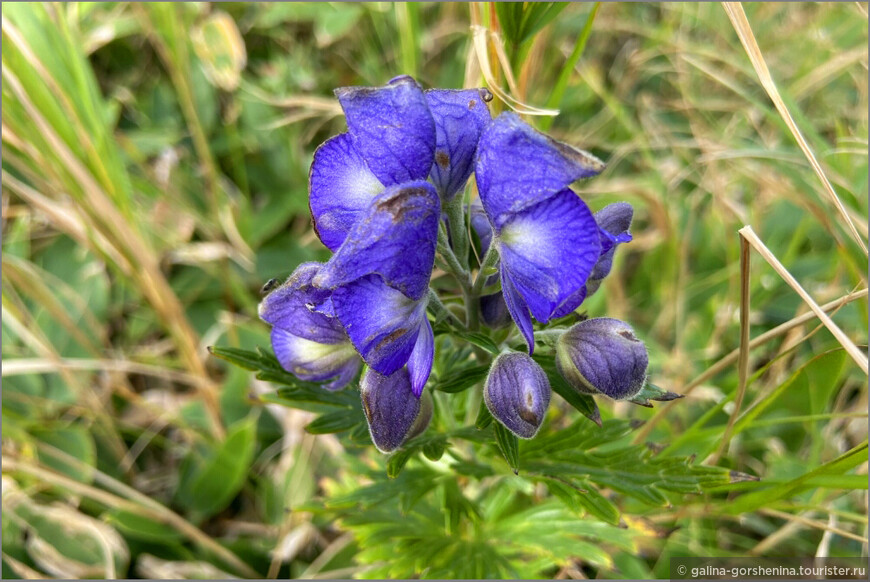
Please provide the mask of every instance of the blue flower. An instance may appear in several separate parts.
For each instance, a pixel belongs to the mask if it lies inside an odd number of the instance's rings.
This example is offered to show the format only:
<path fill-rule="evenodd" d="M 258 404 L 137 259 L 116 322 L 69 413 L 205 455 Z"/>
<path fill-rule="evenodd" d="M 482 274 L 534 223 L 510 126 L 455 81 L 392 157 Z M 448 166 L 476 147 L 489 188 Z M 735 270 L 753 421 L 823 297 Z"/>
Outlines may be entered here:
<path fill-rule="evenodd" d="M 422 397 L 413 392 L 409 375 L 405 368 L 389 376 L 383 376 L 369 369 L 363 375 L 360 382 L 361 399 L 373 442 L 380 451 L 388 453 L 398 448 L 406 441 L 422 433 L 430 422 L 433 410 L 433 400 L 427 391 Z"/>
<path fill-rule="evenodd" d="M 596 318 L 579 322 L 559 337 L 557 344 L 556 357 L 557 368 L 561 376 L 578 391 L 591 394 L 603 394 L 616 400 L 633 399 L 643 388 L 647 380 L 648 355 L 644 343 L 636 337 L 631 327 L 620 320 L 609 318 Z"/>
<path fill-rule="evenodd" d="M 542 368 L 526 353 L 501 353 L 495 360 L 485 381 L 484 394 L 485 403 L 492 416 L 518 437 L 528 439 L 534 437 L 543 422 L 551 397 L 551 390 L 548 378 Z"/>
<path fill-rule="evenodd" d="M 534 130 L 512 113 L 503 113 L 484 130 L 479 145 L 475 171 L 481 202 L 492 227 L 501 262 L 500 274 L 504 298 L 510 314 L 528 343 L 530 354 L 534 348 L 532 316 L 542 324 L 575 310 L 585 296 L 585 284 L 602 254 L 601 234 L 593 214 L 582 200 L 568 187 L 578 179 L 592 176 L 603 170 L 604 164 L 592 155 L 552 139 Z"/>
<path fill-rule="evenodd" d="M 360 360 L 342 326 L 337 319 L 315 311 L 313 307 L 328 298 L 328 293 L 313 286 L 311 282 L 323 267 L 321 263 L 303 263 L 291 275 L 286 282 L 268 294 L 259 305 L 259 316 L 272 326 L 271 339 L 275 355 L 282 367 L 302 380 L 316 382 L 329 381 L 324 387 L 331 390 L 337 390 L 348 384 L 356 375 L 360 367 Z"/>
<path fill-rule="evenodd" d="M 426 314 L 429 280 L 433 267 L 441 209 L 440 200 L 454 196 L 464 185 L 471 173 L 479 135 L 491 117 L 479 90 L 453 91 L 435 90 L 425 93 L 411 77 L 397 77 L 383 87 L 351 87 L 335 90 L 348 122 L 348 133 L 331 138 L 316 150 L 310 173 L 310 205 L 315 229 L 322 242 L 335 253 L 313 282 L 318 287 L 332 292 L 317 308 L 323 313 L 337 317 L 353 344 L 368 365 L 382 375 L 391 375 L 407 364 L 414 394 L 419 396 L 429 376 L 434 355 L 434 335 Z M 434 185 L 424 180 L 430 176 Z"/>

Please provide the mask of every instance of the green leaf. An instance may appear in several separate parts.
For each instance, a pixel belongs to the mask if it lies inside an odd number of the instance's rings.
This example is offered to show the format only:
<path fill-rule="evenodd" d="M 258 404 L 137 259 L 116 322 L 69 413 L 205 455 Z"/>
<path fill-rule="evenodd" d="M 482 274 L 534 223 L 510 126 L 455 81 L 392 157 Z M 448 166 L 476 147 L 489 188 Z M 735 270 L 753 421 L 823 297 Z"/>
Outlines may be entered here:
<path fill-rule="evenodd" d="M 835 489 L 845 484 L 841 479 L 849 476 L 843 475 L 848 471 L 868 461 L 868 445 L 866 440 L 865 442 L 831 461 L 797 478 L 787 482 L 766 486 L 763 481 L 759 483 L 759 490 L 742 495 L 724 507 L 726 513 L 735 514 L 753 511 L 774 501 L 794 495 L 807 488 L 822 486 L 830 482 Z M 862 487 L 867 485 L 867 475 L 859 475 L 862 481 Z"/>
<path fill-rule="evenodd" d="M 650 400 L 667 402 L 684 397 L 682 395 L 671 392 L 658 387 L 651 383 L 647 383 L 637 395 L 628 401 L 635 404 L 646 407 L 652 407 Z"/>
<path fill-rule="evenodd" d="M 264 359 L 261 353 L 254 352 L 247 350 L 237 348 L 214 346 L 208 346 L 208 352 L 216 357 L 248 370 L 257 371 L 264 369 L 272 369 Z"/>
<path fill-rule="evenodd" d="M 494 425 L 494 430 L 497 444 L 502 454 L 515 474 L 518 474 L 519 468 L 519 446 L 518 437 L 511 432 L 500 423 L 496 422 Z"/>
<path fill-rule="evenodd" d="M 82 483 L 90 483 L 93 479 L 93 473 L 90 469 L 96 466 L 96 447 L 92 436 L 86 428 L 77 426 L 60 427 L 51 426 L 43 428 L 31 428 L 31 433 L 37 440 L 66 454 L 80 461 L 84 466 L 67 462 L 45 449 L 39 451 L 38 456 L 41 463 Z"/>
<path fill-rule="evenodd" d="M 154 543 L 172 545 L 183 538 L 182 534 L 175 528 L 136 513 L 124 510 L 114 509 L 103 515 L 105 521 L 116 528 L 126 537 Z"/>
<path fill-rule="evenodd" d="M 601 427 L 602 422 L 599 409 L 593 397 L 579 392 L 567 383 L 557 371 L 553 357 L 537 354 L 531 357 L 542 367 L 550 382 L 551 388 L 573 407 L 586 417 Z"/>
<path fill-rule="evenodd" d="M 438 461 L 443 455 L 446 449 L 447 445 L 446 439 L 435 439 L 422 445 L 422 452 L 427 458 L 433 461 Z"/>
<path fill-rule="evenodd" d="M 618 509 L 608 500 L 598 492 L 596 488 L 587 483 L 579 484 L 572 479 L 565 479 L 547 476 L 535 478 L 546 483 L 550 492 L 561 500 L 568 508 L 576 513 L 581 514 L 588 512 L 602 520 L 613 525 L 618 525 L 620 516 Z"/>
<path fill-rule="evenodd" d="M 256 416 L 253 415 L 233 425 L 226 438 L 213 457 L 207 461 L 192 481 L 191 490 L 193 494 L 191 510 L 203 516 L 211 516 L 225 508 L 241 489 L 245 482 L 254 456 L 256 440 Z"/>
<path fill-rule="evenodd" d="M 355 428 L 361 423 L 366 422 L 360 410 L 341 410 L 320 416 L 305 427 L 306 432 L 310 434 L 325 434 L 343 432 Z"/>
<path fill-rule="evenodd" d="M 479 411 L 478 416 L 475 422 L 476 429 L 484 429 L 491 425 L 494 419 L 488 408 L 484 402 L 481 402 Z"/>
<path fill-rule="evenodd" d="M 468 389 L 482 381 L 486 378 L 489 368 L 488 366 L 480 365 L 475 365 L 465 368 L 451 371 L 438 377 L 435 384 L 435 389 L 449 393 L 458 393 Z"/>
<path fill-rule="evenodd" d="M 494 355 L 497 355 L 501 352 L 498 346 L 491 338 L 484 334 L 479 332 L 473 332 L 457 330 L 451 330 L 451 335 L 461 338 L 489 352 Z"/>
<path fill-rule="evenodd" d="M 418 451 L 415 447 L 411 449 L 401 449 L 393 453 L 389 458 L 387 464 L 387 474 L 390 479 L 396 479 L 412 456 Z"/>

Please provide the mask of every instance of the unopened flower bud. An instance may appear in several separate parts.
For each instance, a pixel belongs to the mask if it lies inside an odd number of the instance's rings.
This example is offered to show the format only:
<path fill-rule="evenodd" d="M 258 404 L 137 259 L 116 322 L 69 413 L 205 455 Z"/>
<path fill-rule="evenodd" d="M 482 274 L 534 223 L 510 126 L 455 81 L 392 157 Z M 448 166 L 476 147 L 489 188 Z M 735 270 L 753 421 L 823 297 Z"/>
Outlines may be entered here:
<path fill-rule="evenodd" d="M 590 394 L 603 394 L 615 400 L 631 399 L 643 389 L 647 377 L 648 355 L 644 343 L 636 337 L 631 327 L 620 320 L 609 318 L 596 318 L 579 322 L 563 334 L 557 342 L 556 357 L 557 368 L 562 377 L 577 390 Z"/>
<path fill-rule="evenodd" d="M 431 396 L 426 390 L 419 399 L 413 393 L 408 369 L 404 367 L 389 376 L 382 375 L 371 369 L 367 369 L 360 380 L 360 390 L 364 409 L 373 443 L 381 452 L 389 453 L 395 450 L 408 440 L 422 433 L 427 427 L 431 419 L 433 406 Z"/>
<path fill-rule="evenodd" d="M 528 354 L 516 352 L 500 354 L 494 362 L 485 383 L 484 396 L 486 406 L 495 419 L 520 438 L 529 439 L 535 436 L 543 421 L 550 401 L 551 391 L 549 381 L 544 371 Z"/>

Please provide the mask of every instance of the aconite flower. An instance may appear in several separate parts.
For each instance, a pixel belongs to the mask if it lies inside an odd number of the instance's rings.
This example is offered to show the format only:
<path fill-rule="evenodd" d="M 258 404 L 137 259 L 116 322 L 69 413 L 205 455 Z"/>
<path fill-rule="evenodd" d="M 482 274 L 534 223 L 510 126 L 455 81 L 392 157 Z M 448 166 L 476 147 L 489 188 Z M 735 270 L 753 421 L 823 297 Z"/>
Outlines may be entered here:
<path fill-rule="evenodd" d="M 529 439 L 535 436 L 543 421 L 551 398 L 551 388 L 545 372 L 528 354 L 517 352 L 500 354 L 493 363 L 485 382 L 484 393 L 485 404 L 494 418 L 517 436 L 524 439 Z"/>
<path fill-rule="evenodd" d="M 647 380 L 648 357 L 646 347 L 627 323 L 611 318 L 595 318 L 579 322 L 561 335 L 557 343 L 556 354 L 557 369 L 563 378 L 577 390 L 591 394 L 603 394 L 615 400 L 633 399 L 643 388 Z"/>

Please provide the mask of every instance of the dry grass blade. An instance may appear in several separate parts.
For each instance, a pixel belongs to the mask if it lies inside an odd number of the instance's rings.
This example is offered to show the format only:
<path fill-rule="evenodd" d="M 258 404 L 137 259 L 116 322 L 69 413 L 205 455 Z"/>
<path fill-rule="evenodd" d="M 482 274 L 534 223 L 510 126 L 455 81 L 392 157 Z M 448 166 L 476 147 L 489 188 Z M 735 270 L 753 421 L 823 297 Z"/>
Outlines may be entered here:
<path fill-rule="evenodd" d="M 832 527 L 825 523 L 817 520 L 810 519 L 800 515 L 796 515 L 781 511 L 769 508 L 763 508 L 759 511 L 766 515 L 783 519 L 834 534 L 866 544 L 868 543 L 868 539 L 859 535 L 853 533 L 839 528 Z"/>
<path fill-rule="evenodd" d="M 473 25 L 471 29 L 473 34 L 473 44 L 482 75 L 486 81 L 488 88 L 501 100 L 519 114 L 532 115 L 558 115 L 559 110 L 534 107 L 520 101 L 501 88 L 496 80 L 490 61 L 487 44 L 492 41 L 498 48 L 501 41 L 496 37 L 485 27 Z"/>
<path fill-rule="evenodd" d="M 92 371 L 119 372 L 127 374 L 138 374 L 150 376 L 195 387 L 203 385 L 206 381 L 200 377 L 180 371 L 141 363 L 123 360 L 72 358 L 46 359 L 41 358 L 21 358 L 3 361 L 2 377 L 31 374 L 57 373 L 61 369 L 69 370 Z"/>
<path fill-rule="evenodd" d="M 764 59 L 748 21 L 742 6 L 739 2 L 724 2 L 723 6 L 763 86 L 823 185 L 832 202 L 848 226 L 852 236 L 864 253 L 868 255 L 868 248 L 858 232 L 852 220 L 798 127 L 785 104 L 778 90 Z"/>
<path fill-rule="evenodd" d="M 162 522 L 173 527 L 197 544 L 212 552 L 245 576 L 258 579 L 260 575 L 233 553 L 179 515 L 161 504 L 96 469 L 91 468 L 97 482 L 114 490 L 127 498 L 77 481 L 55 472 L 12 457 L 3 456 L 2 462 L 3 472 L 18 472 L 27 474 L 49 485 L 63 488 L 77 494 L 94 500 L 108 507 L 124 509 Z M 81 461 L 54 448 L 45 446 L 40 449 L 66 463 L 82 466 Z"/>
<path fill-rule="evenodd" d="M 749 344 L 750 350 L 765 344 L 771 340 L 786 334 L 790 331 L 818 317 L 811 311 L 794 318 L 766 332 L 751 340 Z M 735 349 L 712 365 L 682 389 L 682 395 L 688 395 L 696 388 L 725 370 L 736 362 L 740 354 L 740 349 Z M 675 403 L 669 402 L 661 406 L 650 420 L 639 429 L 633 442 L 640 443 L 644 441 L 658 422 L 667 416 L 670 408 Z M 826 312 L 837 310 L 846 304 L 868 297 L 868 289 L 863 289 L 822 305 L 821 309 Z"/>
<path fill-rule="evenodd" d="M 833 321 L 779 261 L 754 232 L 750 226 L 746 226 L 738 231 L 773 268 L 795 291 L 807 304 L 820 320 L 831 332 L 841 345 L 857 364 L 864 373 L 868 375 L 868 358 L 855 344 Z"/>

